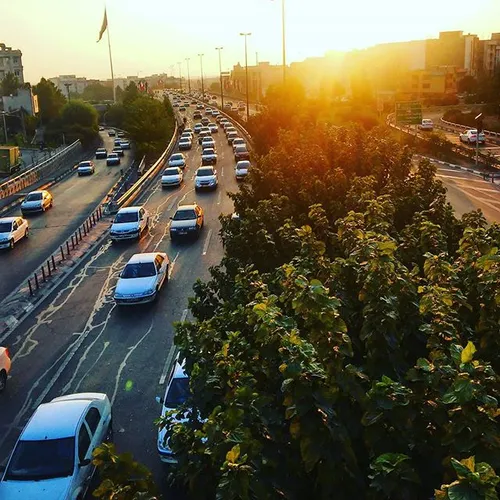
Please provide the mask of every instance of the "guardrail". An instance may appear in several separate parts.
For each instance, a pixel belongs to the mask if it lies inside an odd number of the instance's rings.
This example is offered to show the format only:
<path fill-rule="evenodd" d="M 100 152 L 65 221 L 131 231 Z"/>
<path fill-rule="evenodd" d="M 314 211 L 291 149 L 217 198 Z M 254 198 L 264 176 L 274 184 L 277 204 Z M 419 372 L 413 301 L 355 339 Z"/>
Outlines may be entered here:
<path fill-rule="evenodd" d="M 468 130 L 475 127 L 468 126 L 447 121 L 442 118 L 439 120 L 446 125 L 461 129 L 462 130 Z M 500 137 L 500 133 L 486 130 L 483 130 L 483 133 L 492 137 Z"/>
<path fill-rule="evenodd" d="M 80 141 L 78 140 L 69 146 L 45 161 L 13 178 L 1 184 L 0 185 L 0 200 L 20 191 L 25 188 L 49 175 L 59 168 L 61 164 L 72 160 L 73 157 L 81 154 L 82 148 Z"/>

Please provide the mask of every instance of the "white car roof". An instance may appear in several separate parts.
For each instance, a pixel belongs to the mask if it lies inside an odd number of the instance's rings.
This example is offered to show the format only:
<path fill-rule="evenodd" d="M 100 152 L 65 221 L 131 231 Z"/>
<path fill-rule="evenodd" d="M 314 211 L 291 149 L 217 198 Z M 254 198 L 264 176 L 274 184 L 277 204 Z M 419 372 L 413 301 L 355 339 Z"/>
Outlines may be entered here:
<path fill-rule="evenodd" d="M 157 255 L 165 255 L 160 252 L 152 252 L 148 253 L 142 253 L 134 254 L 129 260 L 127 264 L 140 263 L 145 263 L 154 262 L 155 259 Z"/>
<path fill-rule="evenodd" d="M 137 212 L 142 208 L 144 208 L 141 206 L 133 206 L 129 207 L 121 208 L 118 213 L 130 213 Z"/>
<path fill-rule="evenodd" d="M 77 426 L 87 408 L 91 404 L 90 400 L 65 400 L 63 401 L 55 401 L 43 404 L 39 406 L 23 431 L 20 439 L 31 441 L 63 438 L 75 436 Z"/>
<path fill-rule="evenodd" d="M 184 205 L 179 205 L 177 209 L 177 211 L 188 210 L 194 210 L 197 206 L 197 204 L 188 204 Z"/>
<path fill-rule="evenodd" d="M 3 217 L 5 218 L 0 218 L 0 223 L 6 223 L 13 222 L 19 218 L 21 217 Z"/>

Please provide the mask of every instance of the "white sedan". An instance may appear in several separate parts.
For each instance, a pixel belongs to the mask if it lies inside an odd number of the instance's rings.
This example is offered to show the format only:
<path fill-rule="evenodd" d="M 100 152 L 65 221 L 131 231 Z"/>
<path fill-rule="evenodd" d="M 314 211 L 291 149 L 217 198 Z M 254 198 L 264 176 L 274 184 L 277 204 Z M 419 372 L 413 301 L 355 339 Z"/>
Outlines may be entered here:
<path fill-rule="evenodd" d="M 115 290 L 114 299 L 117 304 L 124 305 L 142 304 L 155 300 L 163 284 L 168 281 L 169 266 L 170 264 L 168 256 L 164 253 L 158 252 L 153 253 L 142 253 L 133 255 L 121 273 Z"/>
<path fill-rule="evenodd" d="M 95 167 L 93 162 L 89 160 L 87 161 L 81 161 L 78 165 L 77 170 L 78 176 L 88 175 L 92 175 L 95 171 Z"/>
<path fill-rule="evenodd" d="M 163 172 L 161 180 L 162 187 L 168 187 L 179 186 L 183 181 L 183 174 L 182 170 L 178 167 L 169 167 Z"/>
<path fill-rule="evenodd" d="M 20 217 L 9 217 L 0 219 L 0 249 L 7 248 L 13 248 L 15 243 L 21 239 L 27 237 L 29 232 L 28 221 Z"/>
<path fill-rule="evenodd" d="M 186 164 L 184 154 L 180 153 L 174 153 L 170 158 L 168 164 L 169 167 L 177 167 L 184 168 Z"/>

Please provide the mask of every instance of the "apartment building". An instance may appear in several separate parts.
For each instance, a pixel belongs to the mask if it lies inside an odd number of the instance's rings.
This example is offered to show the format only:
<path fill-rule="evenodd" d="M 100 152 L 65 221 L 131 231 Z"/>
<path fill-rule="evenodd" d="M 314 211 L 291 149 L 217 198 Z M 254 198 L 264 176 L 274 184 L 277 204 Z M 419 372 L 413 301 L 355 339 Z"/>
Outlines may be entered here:
<path fill-rule="evenodd" d="M 19 80 L 21 84 L 24 84 L 24 78 L 22 60 L 22 54 L 21 50 L 6 46 L 4 43 L 0 43 L 0 80 L 4 78 L 9 72 L 14 74 Z"/>
<path fill-rule="evenodd" d="M 93 80 L 88 80 L 84 77 L 78 77 L 75 75 L 61 75 L 49 79 L 66 97 L 68 93 L 68 88 L 70 93 L 75 94 L 73 93 L 81 94 L 89 83 L 93 82 Z"/>

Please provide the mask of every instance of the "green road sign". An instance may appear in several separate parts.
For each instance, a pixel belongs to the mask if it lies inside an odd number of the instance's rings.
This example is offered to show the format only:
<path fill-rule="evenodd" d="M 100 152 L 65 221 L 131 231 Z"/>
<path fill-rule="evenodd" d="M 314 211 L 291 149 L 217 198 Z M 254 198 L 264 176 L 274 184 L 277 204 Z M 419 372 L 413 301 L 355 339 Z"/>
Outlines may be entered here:
<path fill-rule="evenodd" d="M 408 102 L 396 102 L 395 107 L 396 123 L 406 125 L 416 124 L 420 124 L 422 119 L 422 104 L 417 101 L 412 101 Z"/>

